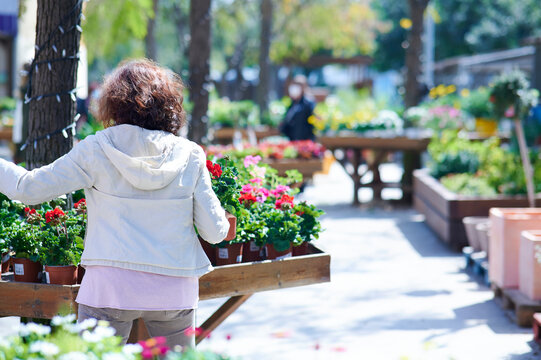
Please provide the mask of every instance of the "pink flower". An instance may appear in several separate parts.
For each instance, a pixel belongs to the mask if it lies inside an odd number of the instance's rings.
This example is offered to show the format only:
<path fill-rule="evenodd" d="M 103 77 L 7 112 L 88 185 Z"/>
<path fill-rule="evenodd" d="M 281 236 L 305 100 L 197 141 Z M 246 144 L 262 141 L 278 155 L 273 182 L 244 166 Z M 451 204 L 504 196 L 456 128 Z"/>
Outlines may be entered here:
<path fill-rule="evenodd" d="M 514 118 L 515 116 L 515 111 L 514 106 L 511 106 L 505 111 L 504 116 L 508 118 Z"/>
<path fill-rule="evenodd" d="M 250 171 L 250 175 L 251 175 L 255 178 L 264 178 L 266 173 L 266 169 L 267 168 L 263 167 L 254 166 L 252 170 Z"/>
<path fill-rule="evenodd" d="M 285 185 L 278 185 L 275 189 L 270 191 L 270 192 L 274 197 L 278 198 L 289 191 L 290 191 L 290 187 Z"/>
<path fill-rule="evenodd" d="M 247 168 L 252 165 L 256 165 L 260 162 L 262 158 L 258 155 L 254 156 L 249 155 L 244 158 L 244 166 Z"/>
<path fill-rule="evenodd" d="M 254 184 L 256 184 L 260 186 L 262 185 L 263 181 L 261 178 L 252 178 L 254 179 L 250 179 L 250 182 Z"/>
<path fill-rule="evenodd" d="M 241 193 L 249 193 L 254 192 L 255 189 L 253 185 L 248 184 L 244 184 L 241 189 Z"/>

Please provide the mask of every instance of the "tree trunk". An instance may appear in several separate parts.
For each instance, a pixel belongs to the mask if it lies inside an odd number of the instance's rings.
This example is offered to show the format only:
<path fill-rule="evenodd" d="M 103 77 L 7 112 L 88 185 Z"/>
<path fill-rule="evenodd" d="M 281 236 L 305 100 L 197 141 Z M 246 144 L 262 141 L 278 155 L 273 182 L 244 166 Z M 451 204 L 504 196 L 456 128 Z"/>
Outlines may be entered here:
<path fill-rule="evenodd" d="M 260 70 L 259 77 L 259 83 L 257 97 L 257 101 L 260 112 L 260 118 L 263 119 L 268 114 L 269 93 L 270 71 L 270 61 L 269 56 L 272 32 L 272 25 L 273 5 L 272 0 L 261 0 L 260 5 L 261 28 L 260 35 L 260 42 L 259 65 Z"/>
<path fill-rule="evenodd" d="M 409 45 L 406 51 L 406 65 L 407 71 L 405 89 L 405 107 L 408 108 L 417 105 L 421 99 L 421 86 L 419 80 L 421 72 L 421 63 L 420 56 L 422 52 L 422 44 L 423 20 L 424 12 L 430 0 L 408 0 L 410 12 L 410 17 L 412 22 L 412 26 L 409 32 L 408 41 Z"/>
<path fill-rule="evenodd" d="M 210 80 L 210 64 L 211 14 L 211 0 L 190 0 L 190 30 L 191 36 L 189 48 L 189 78 L 190 100 L 193 104 L 190 126 L 188 134 L 188 138 L 200 144 L 207 134 L 207 125 L 208 121 L 207 116 L 209 97 L 207 85 Z"/>
<path fill-rule="evenodd" d="M 154 15 L 152 18 L 148 18 L 147 27 L 147 33 L 145 37 L 145 56 L 149 59 L 154 60 L 152 61 L 157 61 L 157 47 L 155 33 L 156 20 L 158 16 L 159 0 L 153 0 L 153 9 Z"/>
<path fill-rule="evenodd" d="M 70 91 L 75 90 L 77 73 L 80 38 L 79 29 L 82 0 L 38 0 L 36 35 L 36 43 L 40 49 L 36 48 L 35 57 L 29 73 L 29 88 L 26 99 L 29 104 L 29 134 L 27 142 L 26 160 L 27 168 L 31 169 L 48 164 L 67 153 L 73 147 L 73 137 L 70 131 L 62 133 L 62 129 L 73 123 L 76 111 L 75 93 Z M 49 138 L 38 139 L 49 134 Z"/>

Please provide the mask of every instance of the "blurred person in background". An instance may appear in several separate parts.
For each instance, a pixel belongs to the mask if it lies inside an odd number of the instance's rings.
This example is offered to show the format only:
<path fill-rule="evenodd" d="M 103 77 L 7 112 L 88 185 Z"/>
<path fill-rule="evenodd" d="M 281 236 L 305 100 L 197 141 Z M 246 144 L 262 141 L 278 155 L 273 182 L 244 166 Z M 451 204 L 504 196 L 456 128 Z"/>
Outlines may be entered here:
<path fill-rule="evenodd" d="M 306 77 L 303 75 L 296 75 L 288 87 L 288 94 L 292 101 L 281 124 L 279 126 L 280 131 L 291 140 L 314 140 L 315 138 L 313 125 L 308 122 L 308 118 L 312 115 L 316 103 L 307 97 L 308 86 Z"/>

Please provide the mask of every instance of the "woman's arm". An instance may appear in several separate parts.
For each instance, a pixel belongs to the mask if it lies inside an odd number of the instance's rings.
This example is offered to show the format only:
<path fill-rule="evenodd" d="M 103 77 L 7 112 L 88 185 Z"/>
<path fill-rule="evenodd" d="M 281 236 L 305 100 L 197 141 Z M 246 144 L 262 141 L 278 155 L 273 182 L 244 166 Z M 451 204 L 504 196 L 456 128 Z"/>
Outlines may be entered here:
<path fill-rule="evenodd" d="M 206 159 L 204 151 L 197 145 L 196 152 L 199 169 L 199 175 L 195 186 L 194 195 L 194 223 L 199 233 L 203 239 L 210 243 L 218 243 L 224 240 L 229 230 L 229 223 L 225 215 L 225 212 L 213 190 L 210 175 L 206 167 Z"/>
<path fill-rule="evenodd" d="M 77 190 L 91 187 L 94 182 L 92 176 L 88 170 L 93 155 L 93 140 L 88 138 L 78 144 L 67 154 L 61 157 L 49 165 L 29 171 L 10 162 L 0 159 L 0 192 L 14 200 L 19 200 L 28 205 L 38 204 L 55 198 L 61 195 Z"/>

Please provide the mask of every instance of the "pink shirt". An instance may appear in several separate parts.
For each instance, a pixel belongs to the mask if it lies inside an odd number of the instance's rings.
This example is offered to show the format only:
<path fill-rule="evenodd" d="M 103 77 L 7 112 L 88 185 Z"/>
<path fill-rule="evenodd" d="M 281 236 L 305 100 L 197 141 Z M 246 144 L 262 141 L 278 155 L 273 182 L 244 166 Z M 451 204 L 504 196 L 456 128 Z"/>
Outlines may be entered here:
<path fill-rule="evenodd" d="M 125 269 L 106 266 L 87 266 L 76 301 L 77 303 L 98 308 L 110 308 L 126 310 L 181 310 L 197 308 L 199 285 L 197 277 L 179 277 L 162 275 Z"/>

